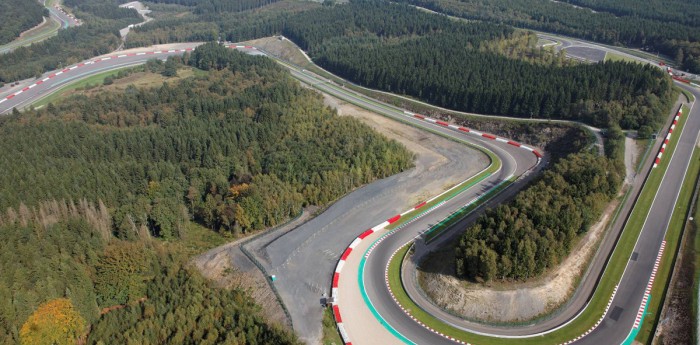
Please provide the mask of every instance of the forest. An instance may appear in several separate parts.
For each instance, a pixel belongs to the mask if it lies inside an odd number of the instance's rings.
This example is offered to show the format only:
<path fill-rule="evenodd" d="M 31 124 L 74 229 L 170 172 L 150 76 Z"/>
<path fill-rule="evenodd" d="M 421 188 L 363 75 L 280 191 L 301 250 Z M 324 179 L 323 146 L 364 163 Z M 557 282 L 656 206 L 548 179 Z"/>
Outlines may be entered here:
<path fill-rule="evenodd" d="M 0 83 L 14 81 L 26 78 L 36 77 L 47 71 L 66 66 L 100 54 L 105 54 L 114 50 L 118 47 L 121 41 L 118 31 L 130 24 L 139 23 L 142 19 L 135 10 L 119 8 L 117 2 L 112 0 L 65 0 L 64 4 L 72 9 L 74 14 L 83 21 L 83 25 L 60 30 L 57 35 L 41 42 L 27 47 L 21 47 L 8 54 L 0 55 Z"/>
<path fill-rule="evenodd" d="M 700 2 L 678 0 L 662 1 L 610 0 L 565 0 L 561 1 L 537 0 L 397 0 L 401 2 L 416 5 L 440 12 L 468 19 L 508 24 L 513 26 L 561 34 L 602 43 L 641 48 L 653 53 L 659 52 L 672 58 L 683 68 L 695 73 L 700 73 Z"/>
<path fill-rule="evenodd" d="M 30 206 L 47 199 L 76 199 L 101 200 L 115 209 L 116 229 L 120 238 L 128 238 L 133 226 L 147 225 L 155 237 L 176 238 L 178 229 L 188 214 L 210 228 L 232 234 L 240 234 L 274 225 L 300 212 L 302 206 L 325 204 L 361 185 L 400 172 L 412 165 L 412 155 L 396 142 L 388 141 L 357 121 L 344 117 L 337 118 L 332 111 L 323 107 L 316 94 L 303 89 L 271 60 L 231 51 L 212 43 L 184 58 L 189 65 L 212 72 L 205 78 L 188 79 L 178 85 L 164 85 L 154 90 L 132 88 L 95 97 L 80 97 L 11 119 L 2 120 L 0 146 L 4 148 L 0 159 L 6 172 L 0 179 L 9 196 L 0 200 L 0 210 L 24 203 Z M 19 161 L 12 157 L 25 157 Z"/>
<path fill-rule="evenodd" d="M 504 280 L 525 280 L 540 275 L 548 268 L 554 267 L 569 254 L 576 239 L 587 232 L 590 225 L 597 221 L 606 205 L 616 194 L 624 176 L 624 168 L 619 151 L 614 148 L 607 148 L 608 156 L 597 156 L 589 152 L 573 153 L 559 160 L 552 168 L 545 171 L 538 181 L 518 193 L 514 200 L 489 210 L 465 230 L 455 248 L 455 271 L 457 276 L 477 281 Z M 621 130 L 607 140 L 622 148 L 623 135 Z"/>
<path fill-rule="evenodd" d="M 48 11 L 37 1 L 13 0 L 5 0 L 0 3 L 0 23 L 3 23 L 0 27 L 0 45 L 5 44 L 14 40 L 23 32 L 43 22 L 41 17 L 49 17 Z"/>
<path fill-rule="evenodd" d="M 226 0 L 156 0 L 152 2 L 159 3 L 174 4 L 186 6 L 194 8 L 193 12 L 196 14 L 215 14 L 225 12 L 239 12 L 262 7 L 273 3 L 280 0 L 238 0 L 234 1 Z"/>
<path fill-rule="evenodd" d="M 252 299 L 243 291 L 237 289 L 227 290 L 216 288 L 187 266 L 188 252 L 180 242 L 164 242 L 151 238 L 148 232 L 142 232 L 140 238 L 128 241 L 118 239 L 110 233 L 110 215 L 104 204 L 85 201 L 44 201 L 36 207 L 23 207 L 0 214 L 0 265 L 4 273 L 0 276 L 0 344 L 75 344 L 78 339 L 84 344 L 161 344 L 165 343 L 230 344 L 299 344 L 293 333 L 265 323 Z"/>
<path fill-rule="evenodd" d="M 354 1 L 347 5 L 322 8 L 301 13 L 290 18 L 286 23 L 283 33 L 307 51 L 317 64 L 333 72 L 365 86 L 416 97 L 431 103 L 453 109 L 485 114 L 577 120 L 599 127 L 618 125 L 626 129 L 638 129 L 644 126 L 658 127 L 669 104 L 672 93 L 670 80 L 660 71 L 652 67 L 626 63 L 581 64 L 573 66 L 563 66 L 534 64 L 477 49 L 488 41 L 512 36 L 512 28 L 480 23 L 463 23 L 419 11 L 412 8 L 380 2 L 364 2 Z M 383 21 L 388 12 L 394 19 L 389 23 Z"/>
<path fill-rule="evenodd" d="M 32 343 L 32 338 L 54 340 L 84 338 L 88 344 L 160 344 L 165 343 L 296 344 L 294 335 L 265 323 L 245 291 L 215 289 L 187 265 L 188 256 L 206 249 L 192 250 L 191 240 L 203 238 L 203 232 L 227 239 L 277 224 L 297 215 L 305 205 L 325 205 L 361 185 L 411 167 L 414 156 L 396 141 L 390 141 L 356 119 L 338 116 L 324 105 L 319 95 L 300 86 L 286 71 L 267 58 L 250 56 L 212 43 L 163 64 L 165 75 L 169 65 L 189 65 L 206 73 L 150 89 L 128 88 L 124 91 L 86 96 L 77 95 L 55 104 L 0 119 L 0 137 L 3 196 L 0 200 L 0 268 L 0 343 Z"/>
<path fill-rule="evenodd" d="M 517 36 L 511 27 L 479 22 L 460 22 L 420 11 L 408 6 L 380 1 L 356 1 L 345 5 L 323 6 L 295 13 L 254 15 L 258 24 L 227 25 L 221 22 L 219 29 L 226 40 L 235 41 L 278 34 L 283 34 L 304 49 L 321 67 L 361 85 L 410 96 L 447 108 L 484 114 L 575 120 L 604 128 L 613 125 L 628 129 L 643 129 L 647 132 L 659 127 L 672 95 L 672 82 L 660 71 L 652 67 L 619 62 L 609 62 L 597 64 L 563 64 L 559 58 L 543 64 L 512 57 L 492 47 L 500 46 L 497 42 L 508 41 Z M 141 45 L 151 32 L 162 39 L 151 36 L 158 43 L 172 39 L 197 39 L 196 23 L 183 24 L 194 31 L 177 29 L 178 21 L 148 24 L 134 34 Z"/>

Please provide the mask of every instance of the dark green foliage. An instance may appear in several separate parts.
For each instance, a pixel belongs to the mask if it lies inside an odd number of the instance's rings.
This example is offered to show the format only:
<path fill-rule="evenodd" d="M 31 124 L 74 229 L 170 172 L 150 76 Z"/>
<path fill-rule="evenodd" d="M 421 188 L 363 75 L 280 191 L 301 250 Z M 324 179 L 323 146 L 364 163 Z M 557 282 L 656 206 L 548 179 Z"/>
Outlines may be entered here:
<path fill-rule="evenodd" d="M 147 291 L 147 299 L 141 303 L 135 303 L 123 309 L 116 310 L 107 314 L 93 327 L 88 339 L 88 344 L 164 344 L 294 344 L 298 343 L 293 335 L 266 324 L 258 313 L 258 308 L 248 296 L 237 290 L 212 289 L 202 277 L 183 268 L 169 268 L 163 265 L 157 272 Z"/>
<path fill-rule="evenodd" d="M 428 8 L 440 12 L 470 19 L 504 23 L 519 27 L 557 33 L 604 43 L 642 48 L 654 52 L 664 53 L 672 58 L 681 57 L 677 62 L 693 72 L 700 72 L 700 12 L 700 4 L 695 1 L 673 0 L 663 1 L 611 0 L 566 0 L 559 2 L 547 0 L 402 0 L 398 1 Z M 564 3 L 568 3 L 584 8 L 577 8 Z"/>
<path fill-rule="evenodd" d="M 303 205 L 324 205 L 361 185 L 396 173 L 411 166 L 412 155 L 397 143 L 387 140 L 356 120 L 337 116 L 322 104 L 318 95 L 299 86 L 284 70 L 269 59 L 250 56 L 212 44 L 196 49 L 188 63 L 203 69 L 214 68 L 206 78 L 188 79 L 180 83 L 149 90 L 128 89 L 124 91 L 90 97 L 76 97 L 53 107 L 6 119 L 0 123 L 0 163 L 4 167 L 0 179 L 4 194 L 0 201 L 0 210 L 24 202 L 31 206 L 45 199 L 75 199 L 102 200 L 114 210 L 115 233 L 122 239 L 135 238 L 141 226 L 146 226 L 152 235 L 165 239 L 177 238 L 189 214 L 208 227 L 227 233 L 238 234 L 275 225 L 297 214 Z"/>
<path fill-rule="evenodd" d="M 58 35 L 27 47 L 21 47 L 8 54 L 0 55 L 0 81 L 8 82 L 36 76 L 48 70 L 56 69 L 96 55 L 105 54 L 116 49 L 120 42 L 118 30 L 129 25 L 142 21 L 135 10 L 118 8 L 116 1 L 108 0 L 66 0 L 65 4 L 73 8 L 76 15 L 84 21 L 83 25 L 59 31 Z"/>
<path fill-rule="evenodd" d="M 49 17 L 48 11 L 37 1 L 15 0 L 4 0 L 0 2 L 0 28 L 0 44 L 4 44 L 12 41 L 16 38 L 23 32 L 41 23 L 43 17 Z"/>
<path fill-rule="evenodd" d="M 2 270 L 0 277 L 0 343 L 9 344 L 18 342 L 18 330 L 30 314 L 42 303 L 55 298 L 69 297 L 82 316 L 89 322 L 97 319 L 99 311 L 91 280 L 92 268 L 96 263 L 104 243 L 87 222 L 77 217 L 68 217 L 58 223 L 45 227 L 33 221 L 24 223 L 18 222 L 0 226 L 0 266 Z"/>
<path fill-rule="evenodd" d="M 324 68 L 365 86 L 414 96 L 434 104 L 454 109 L 486 114 L 578 120 L 601 127 L 618 124 L 624 128 L 638 128 L 643 125 L 655 127 L 662 121 L 660 114 L 666 109 L 672 93 L 670 80 L 659 70 L 652 67 L 626 63 L 585 64 L 569 67 L 542 66 L 474 50 L 482 41 L 510 35 L 511 29 L 493 25 L 455 22 L 444 17 L 427 14 L 409 7 L 381 2 L 363 2 L 357 1 L 343 6 L 326 7 L 300 14 L 289 19 L 283 33 L 309 52 L 316 62 Z M 393 21 L 385 22 L 386 13 L 391 13 Z"/>
<path fill-rule="evenodd" d="M 239 12 L 257 8 L 276 2 L 280 0 L 233 0 L 235 1 L 227 0 L 155 0 L 156 3 L 162 3 L 175 4 L 194 7 L 194 12 L 198 14 L 215 14 L 225 12 Z"/>
<path fill-rule="evenodd" d="M 597 220 L 606 204 L 616 193 L 624 175 L 624 166 L 619 166 L 614 160 L 587 153 L 576 153 L 561 159 L 535 183 L 519 193 L 513 201 L 488 211 L 473 225 L 466 229 L 455 249 L 456 270 L 457 276 L 488 281 L 492 279 L 525 279 L 534 277 L 555 265 L 570 252 L 574 239 L 587 231 L 589 226 Z"/>
<path fill-rule="evenodd" d="M 36 209 L 20 208 L 0 215 L 0 268 L 0 342 L 4 344 L 18 344 L 18 330 L 28 317 L 42 303 L 57 298 L 69 298 L 76 309 L 91 326 L 88 344 L 212 344 L 216 343 L 249 344 L 297 344 L 294 335 L 266 324 L 258 313 L 258 308 L 244 291 L 215 289 L 195 272 L 186 269 L 185 249 L 178 244 L 166 244 L 142 238 L 137 242 L 127 242 L 114 239 L 98 230 L 105 214 L 95 207 L 85 202 L 75 204 L 60 202 L 47 202 Z"/>

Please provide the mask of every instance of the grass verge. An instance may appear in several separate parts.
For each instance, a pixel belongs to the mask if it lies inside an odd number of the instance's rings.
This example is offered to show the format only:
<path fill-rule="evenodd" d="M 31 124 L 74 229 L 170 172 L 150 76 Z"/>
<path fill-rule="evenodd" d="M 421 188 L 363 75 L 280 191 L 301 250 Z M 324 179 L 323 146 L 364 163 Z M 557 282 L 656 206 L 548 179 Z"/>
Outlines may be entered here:
<path fill-rule="evenodd" d="M 696 203 L 693 222 L 692 220 L 692 225 L 694 233 L 693 244 L 693 249 L 695 258 L 694 263 L 693 291 L 692 306 L 692 324 L 697 326 L 700 315 L 698 315 L 698 310 L 700 302 L 699 300 L 700 288 L 700 215 L 700 206 Z M 697 343 L 698 339 L 700 338 L 697 327 L 693 327 L 692 332 L 692 336 L 693 343 Z"/>
<path fill-rule="evenodd" d="M 31 106 L 37 108 L 48 105 L 50 103 L 54 103 L 66 97 L 69 92 L 83 88 L 87 88 L 101 85 L 104 83 L 104 79 L 111 76 L 112 77 L 116 76 L 120 71 L 129 69 L 135 67 L 131 66 L 130 67 L 126 67 L 107 71 L 99 73 L 71 82 L 46 96 L 31 104 Z"/>
<path fill-rule="evenodd" d="M 471 212 L 485 203 L 493 196 L 504 190 L 513 183 L 516 179 L 515 177 L 511 177 L 510 179 L 503 181 L 497 186 L 486 193 L 480 196 L 475 200 L 467 205 L 459 209 L 429 229 L 426 233 L 425 242 L 429 243 L 433 240 L 441 235 L 445 229 L 447 229 L 471 213 Z"/>
<path fill-rule="evenodd" d="M 607 52 L 604 61 L 617 61 L 626 62 L 643 63 L 630 57 L 610 52 Z"/>
<path fill-rule="evenodd" d="M 559 344 L 575 338 L 582 334 L 587 330 L 601 317 L 612 294 L 613 289 L 619 282 L 643 225 L 669 163 L 671 159 L 664 159 L 658 167 L 650 172 L 617 244 L 600 281 L 588 305 L 581 314 L 566 326 L 543 337 L 535 337 L 519 339 L 503 339 L 474 334 L 450 326 L 426 312 L 413 302 L 407 294 L 403 286 L 400 269 L 409 247 L 402 248 L 389 263 L 389 282 L 391 291 L 402 306 L 411 313 L 413 317 L 439 332 L 463 341 L 486 345 L 517 344 L 527 345 L 532 344 Z M 674 151 L 680 136 L 673 136 L 666 150 L 668 158 Z M 683 116 L 676 130 L 679 134 L 688 116 Z M 688 113 L 686 107 L 684 114 Z"/>
<path fill-rule="evenodd" d="M 343 345 L 343 342 L 337 329 L 336 325 L 331 308 L 327 307 L 328 308 L 324 308 L 322 321 L 323 329 L 322 341 L 320 342 L 324 345 Z"/>
<path fill-rule="evenodd" d="M 667 250 L 662 258 L 657 273 L 655 283 L 650 294 L 655 297 L 649 303 L 646 316 L 636 340 L 644 344 L 650 343 L 653 336 L 668 288 L 673 268 L 678 254 L 678 250 L 686 223 L 686 217 L 689 213 L 696 182 L 700 171 L 700 152 L 696 149 L 693 153 L 677 202 L 674 208 L 673 214 L 665 237 Z M 688 114 L 686 107 L 684 113 Z"/>

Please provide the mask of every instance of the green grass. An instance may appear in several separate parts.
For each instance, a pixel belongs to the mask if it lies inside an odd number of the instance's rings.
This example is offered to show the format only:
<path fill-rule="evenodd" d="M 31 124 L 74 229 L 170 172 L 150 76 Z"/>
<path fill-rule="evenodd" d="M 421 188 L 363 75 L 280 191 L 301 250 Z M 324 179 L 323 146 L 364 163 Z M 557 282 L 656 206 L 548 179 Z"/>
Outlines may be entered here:
<path fill-rule="evenodd" d="M 18 48 L 18 47 L 25 46 L 38 42 L 51 37 L 57 34 L 58 30 L 61 28 L 61 24 L 55 21 L 49 17 L 46 24 L 45 22 L 42 27 L 33 32 L 29 35 L 15 40 L 4 45 L 0 46 L 0 52 L 3 52 Z"/>
<path fill-rule="evenodd" d="M 622 55 L 609 52 L 607 52 L 604 60 L 607 61 L 616 61 L 627 62 L 642 63 L 641 61 L 637 60 L 634 59 L 627 56 Z"/>
<path fill-rule="evenodd" d="M 441 221 L 426 232 L 426 243 L 429 243 L 433 240 L 441 235 L 445 229 L 447 229 L 468 215 L 477 208 L 491 199 L 491 197 L 498 194 L 512 184 L 517 179 L 513 177 L 502 182 L 495 188 L 490 190 L 481 196 L 474 202 L 461 208 Z"/>
<path fill-rule="evenodd" d="M 674 87 L 678 90 L 687 98 L 690 103 L 691 103 L 695 101 L 695 98 L 693 94 L 688 91 L 684 89 L 679 87 Z"/>
<path fill-rule="evenodd" d="M 331 308 L 327 307 L 329 308 L 324 308 L 323 315 L 322 323 L 323 327 L 323 332 L 322 345 L 342 345 L 344 344 L 337 329 L 336 325 Z"/>
<path fill-rule="evenodd" d="M 88 88 L 94 86 L 98 86 L 102 85 L 106 77 L 115 76 L 121 71 L 135 67 L 131 66 L 107 71 L 92 75 L 69 83 L 31 104 L 37 109 L 50 103 L 55 103 L 65 98 L 72 91 L 83 88 Z"/>
<path fill-rule="evenodd" d="M 636 339 L 644 344 L 649 343 L 653 334 L 666 294 L 670 277 L 674 266 L 683 232 L 686 221 L 686 215 L 689 214 L 690 203 L 695 189 L 695 185 L 700 169 L 700 151 L 694 150 L 690 164 L 686 172 L 686 176 L 676 204 L 673 213 L 665 238 L 666 242 L 666 248 L 659 267 L 651 294 L 654 298 L 650 302 L 647 308 L 647 313 L 639 333 Z M 684 106 L 684 113 L 688 115 L 688 108 Z"/>
<path fill-rule="evenodd" d="M 698 300 L 698 295 L 700 291 L 700 231 L 697 230 L 700 228 L 700 208 L 696 202 L 694 215 L 694 219 L 691 226 L 693 227 L 694 235 L 693 242 L 694 268 L 695 268 L 693 282 L 692 315 L 693 325 L 697 325 L 698 317 L 698 306 L 700 303 Z M 693 339 L 697 344 L 697 341 L 699 336 L 697 327 L 693 327 L 692 334 L 693 332 Z"/>
<path fill-rule="evenodd" d="M 651 172 L 643 188 L 625 228 L 602 277 L 588 306 L 579 317 L 563 328 L 548 334 L 544 337 L 537 337 L 513 340 L 494 338 L 470 333 L 450 326 L 424 311 L 414 303 L 406 293 L 401 281 L 400 266 L 408 246 L 389 263 L 389 281 L 391 290 L 403 307 L 411 311 L 412 315 L 428 326 L 450 336 L 461 340 L 485 345 L 516 344 L 558 344 L 574 338 L 588 330 L 601 316 L 612 294 L 613 288 L 618 284 L 635 244 L 670 160 L 665 158 L 658 167 Z M 677 144 L 679 136 L 674 136 L 667 147 L 666 154 L 669 158 Z M 677 127 L 678 134 L 684 125 L 687 117 L 683 116 Z"/>

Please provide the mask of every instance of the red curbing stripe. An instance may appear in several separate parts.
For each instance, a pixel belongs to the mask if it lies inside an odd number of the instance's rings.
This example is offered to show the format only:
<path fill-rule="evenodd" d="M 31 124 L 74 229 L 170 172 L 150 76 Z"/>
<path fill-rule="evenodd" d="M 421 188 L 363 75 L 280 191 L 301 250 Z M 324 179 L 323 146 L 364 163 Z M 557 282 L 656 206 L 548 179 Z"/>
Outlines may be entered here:
<path fill-rule="evenodd" d="M 7 96 L 6 99 L 9 100 L 15 97 L 15 94 L 14 94 Z"/>
<path fill-rule="evenodd" d="M 466 133 L 470 132 L 470 129 L 463 127 L 459 127 L 459 130 L 464 132 L 468 132 Z"/>
<path fill-rule="evenodd" d="M 252 49 L 254 47 L 252 46 L 244 46 L 244 48 L 248 49 Z"/>
<path fill-rule="evenodd" d="M 533 154 L 537 156 L 538 158 L 542 158 L 543 156 L 539 151 L 535 150 L 533 150 Z"/>
<path fill-rule="evenodd" d="M 373 230 L 371 229 L 369 229 L 367 230 L 361 234 L 360 234 L 358 238 L 363 239 L 367 237 L 373 233 Z"/>
<path fill-rule="evenodd" d="M 669 143 L 669 139 L 665 139 L 664 142 L 664 144 L 668 144 Z"/>
<path fill-rule="evenodd" d="M 482 136 L 483 137 L 493 140 L 496 139 L 496 136 L 491 134 L 485 133 L 483 133 Z"/>
<path fill-rule="evenodd" d="M 657 157 L 655 160 L 656 165 L 657 164 L 660 164 L 660 158 Z"/>
<path fill-rule="evenodd" d="M 70 71 L 70 70 L 71 69 L 67 68 L 61 71 L 64 73 L 66 73 Z"/>
<path fill-rule="evenodd" d="M 510 145 L 518 147 L 522 146 L 520 145 L 522 144 L 512 141 L 508 141 L 507 143 Z"/>
<path fill-rule="evenodd" d="M 34 84 L 39 85 L 43 83 L 43 80 L 39 80 Z"/>
<path fill-rule="evenodd" d="M 348 257 L 352 251 L 352 250 L 353 249 L 348 247 L 343 254 L 340 259 L 341 261 L 345 261 Z"/>
<path fill-rule="evenodd" d="M 333 305 L 333 312 L 337 323 L 342 323 L 342 320 L 340 314 L 339 309 L 337 305 Z"/>
<path fill-rule="evenodd" d="M 187 48 L 184 50 L 188 51 L 192 51 L 194 49 L 192 48 Z"/>
<path fill-rule="evenodd" d="M 22 89 L 22 92 L 28 91 L 29 89 L 29 87 L 26 87 Z"/>
<path fill-rule="evenodd" d="M 332 284 L 332 288 L 338 288 L 338 283 L 340 275 L 338 272 L 335 272 L 333 278 Z"/>
<path fill-rule="evenodd" d="M 52 78 L 56 77 L 56 74 L 52 74 L 48 76 L 48 78 Z"/>
<path fill-rule="evenodd" d="M 424 201 L 425 202 L 422 202 L 414 207 L 414 209 L 418 209 L 426 205 L 428 203 Z"/>
<path fill-rule="evenodd" d="M 676 121 L 675 119 L 673 122 L 673 125 L 677 125 L 678 123 L 677 119 Z"/>
<path fill-rule="evenodd" d="M 661 153 L 664 153 L 665 149 L 665 148 L 662 147 L 660 150 Z"/>
<path fill-rule="evenodd" d="M 80 63 L 76 66 L 81 67 L 85 66 L 85 63 Z"/>
<path fill-rule="evenodd" d="M 449 124 L 443 121 L 436 121 L 437 124 L 443 126 L 448 126 Z"/>
<path fill-rule="evenodd" d="M 425 119 L 425 116 L 418 114 L 416 114 L 413 116 L 419 119 Z"/>
<path fill-rule="evenodd" d="M 401 215 L 397 215 L 393 217 L 388 219 L 387 221 L 389 224 L 393 224 L 394 223 L 400 219 Z"/>
<path fill-rule="evenodd" d="M 151 55 L 156 53 L 152 51 L 150 52 L 146 52 L 146 54 Z"/>

